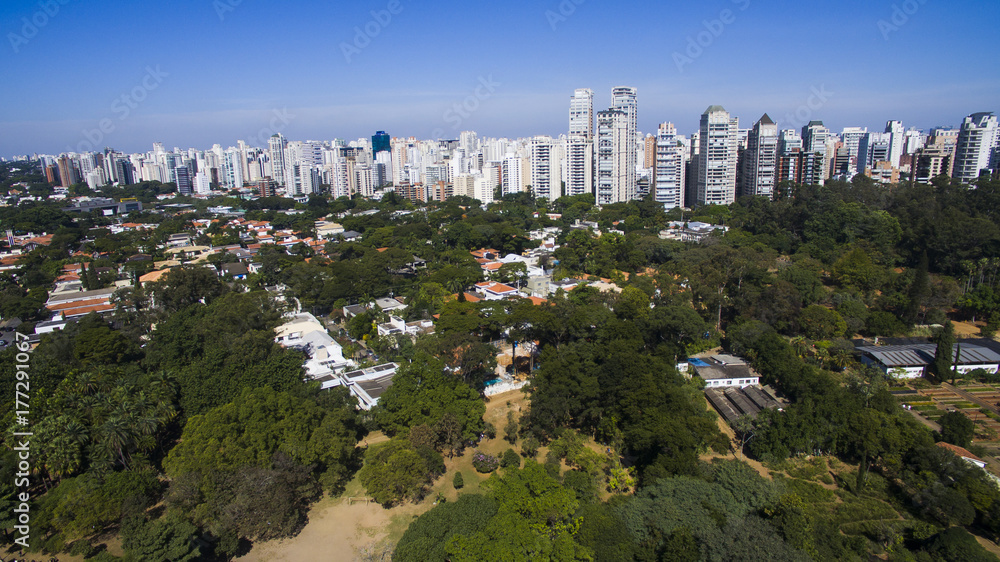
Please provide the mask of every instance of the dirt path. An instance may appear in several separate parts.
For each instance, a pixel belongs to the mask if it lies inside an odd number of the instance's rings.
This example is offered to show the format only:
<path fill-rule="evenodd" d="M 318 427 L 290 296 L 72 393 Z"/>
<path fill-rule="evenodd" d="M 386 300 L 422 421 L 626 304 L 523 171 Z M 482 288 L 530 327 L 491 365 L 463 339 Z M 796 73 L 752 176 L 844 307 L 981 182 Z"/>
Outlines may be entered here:
<path fill-rule="evenodd" d="M 936 422 L 927 419 L 920 415 L 917 410 L 906 410 L 911 414 L 920 422 L 931 430 L 939 432 L 941 431 L 940 425 Z"/>

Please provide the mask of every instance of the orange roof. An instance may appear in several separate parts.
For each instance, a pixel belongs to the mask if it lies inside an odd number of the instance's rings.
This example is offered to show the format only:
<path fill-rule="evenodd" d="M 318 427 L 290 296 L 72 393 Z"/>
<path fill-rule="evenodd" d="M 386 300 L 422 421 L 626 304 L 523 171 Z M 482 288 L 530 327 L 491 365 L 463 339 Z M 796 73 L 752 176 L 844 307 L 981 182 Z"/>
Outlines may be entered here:
<path fill-rule="evenodd" d="M 381 253 L 386 251 L 390 248 L 386 247 L 382 247 L 384 248 L 377 248 L 377 251 Z"/>
<path fill-rule="evenodd" d="M 487 291 L 491 291 L 497 293 L 516 292 L 516 289 L 507 285 L 499 283 L 495 283 L 485 288 Z"/>
<path fill-rule="evenodd" d="M 108 304 L 108 298 L 100 298 L 98 299 L 92 299 L 51 305 L 47 305 L 46 308 L 53 311 L 64 311 L 82 307 L 97 306 L 104 304 Z"/>
<path fill-rule="evenodd" d="M 527 298 L 535 305 L 540 305 L 548 302 L 547 299 L 532 296 Z"/>
<path fill-rule="evenodd" d="M 27 239 L 24 243 L 25 244 L 35 243 L 41 245 L 48 245 L 52 242 L 53 235 L 46 235 Z"/>
<path fill-rule="evenodd" d="M 499 255 L 499 252 L 493 249 L 484 249 L 486 248 L 478 250 L 474 250 L 470 252 L 474 257 L 480 258 L 484 258 L 486 253 L 491 253 L 495 255 Z"/>
<path fill-rule="evenodd" d="M 68 273 L 57 277 L 56 281 L 76 281 L 80 280 L 80 276 L 70 273 Z"/>
<path fill-rule="evenodd" d="M 165 269 L 163 270 L 153 271 L 143 275 L 139 279 L 140 283 L 155 282 L 159 280 L 163 275 L 169 271 L 169 269 Z"/>
<path fill-rule="evenodd" d="M 975 460 L 980 462 L 984 462 L 978 457 L 969 451 L 961 447 L 951 444 L 944 442 L 939 442 L 935 445 L 949 450 L 958 456 Z"/>
<path fill-rule="evenodd" d="M 503 267 L 503 264 L 497 261 L 491 261 L 491 262 L 483 264 L 483 268 L 487 271 L 496 271 L 502 267 Z"/>
<path fill-rule="evenodd" d="M 70 309 L 64 309 L 63 313 L 65 317 L 83 316 L 92 312 L 104 312 L 114 310 L 116 306 L 113 304 L 105 304 L 101 305 L 96 305 Z"/>

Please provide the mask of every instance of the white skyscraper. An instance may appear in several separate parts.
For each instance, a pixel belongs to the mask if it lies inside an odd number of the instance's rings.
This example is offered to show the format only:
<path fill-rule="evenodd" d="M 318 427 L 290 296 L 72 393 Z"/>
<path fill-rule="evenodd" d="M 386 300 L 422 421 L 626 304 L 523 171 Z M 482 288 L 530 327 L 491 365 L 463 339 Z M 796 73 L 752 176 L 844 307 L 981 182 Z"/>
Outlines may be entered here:
<path fill-rule="evenodd" d="M 747 147 L 743 152 L 742 184 L 740 188 L 741 195 L 773 198 L 777 181 L 778 149 L 778 128 L 774 121 L 765 113 L 749 132 L 747 142 Z"/>
<path fill-rule="evenodd" d="M 863 165 L 859 171 L 858 166 L 859 162 L 863 162 L 866 158 L 859 156 L 859 152 L 862 141 L 867 133 L 867 128 L 855 127 L 846 127 L 842 130 L 841 139 L 849 157 L 849 170 L 854 171 L 863 172 Z"/>
<path fill-rule="evenodd" d="M 996 162 L 991 162 L 991 158 L 995 159 L 994 153 L 1000 139 L 997 117 L 991 112 L 981 112 L 970 115 L 964 119 L 959 132 L 953 169 L 953 177 L 967 183 L 972 183 L 979 178 L 983 171 L 996 166 L 1000 163 Z"/>
<path fill-rule="evenodd" d="M 272 178 L 281 185 L 284 185 L 286 164 L 285 159 L 285 149 L 287 146 L 287 142 L 281 134 L 277 133 L 269 138 L 268 145 L 270 156 Z"/>
<path fill-rule="evenodd" d="M 587 138 L 573 135 L 567 139 L 565 168 L 566 176 L 566 195 L 570 196 L 593 193 L 593 141 Z"/>
<path fill-rule="evenodd" d="M 736 191 L 736 176 L 738 145 L 738 118 L 733 118 L 722 106 L 714 105 L 708 108 L 701 118 L 699 143 L 700 142 L 696 200 L 699 205 L 730 204 L 735 201 Z"/>
<path fill-rule="evenodd" d="M 243 188 L 244 179 L 242 174 L 243 168 L 241 161 L 242 156 L 237 148 L 230 148 L 224 154 L 222 165 L 222 185 L 228 189 Z"/>
<path fill-rule="evenodd" d="M 588 139 L 592 139 L 594 135 L 594 122 L 593 104 L 594 92 L 589 89 L 577 89 L 571 99 L 569 117 L 569 136 L 579 136 Z"/>
<path fill-rule="evenodd" d="M 685 168 L 684 147 L 678 143 L 676 128 L 672 123 L 664 123 L 659 126 L 657 133 L 656 142 L 654 197 L 656 201 L 663 204 L 667 208 L 684 207 Z"/>
<path fill-rule="evenodd" d="M 209 194 L 211 190 L 211 186 L 210 179 L 206 173 L 202 172 L 198 172 L 195 176 L 194 181 L 194 190 L 196 194 L 203 194 L 201 195 Z"/>
<path fill-rule="evenodd" d="M 626 115 L 627 130 L 624 146 L 620 149 L 625 152 L 626 163 L 625 180 L 625 200 L 630 200 L 636 197 L 637 183 L 637 160 L 638 156 L 637 141 L 637 89 L 629 87 L 615 87 L 612 93 L 612 108 L 622 112 Z"/>
<path fill-rule="evenodd" d="M 531 185 L 536 198 L 546 197 L 551 201 L 559 198 L 561 194 L 561 174 L 556 142 L 549 136 L 537 136 L 531 140 Z"/>
<path fill-rule="evenodd" d="M 505 158 L 502 170 L 502 194 L 507 195 L 523 191 L 526 167 L 523 160 L 520 156 L 510 155 Z"/>
<path fill-rule="evenodd" d="M 634 136 L 629 135 L 628 115 L 621 111 L 610 109 L 597 113 L 596 175 L 595 181 L 596 203 L 602 205 L 628 201 L 631 195 L 628 184 L 628 178 L 635 176 L 635 167 L 631 166 L 631 177 L 629 173 L 630 169 L 627 146 L 634 143 Z M 635 153 L 633 149 L 631 161 L 634 165 Z"/>
<path fill-rule="evenodd" d="M 890 142 L 889 161 L 893 167 L 898 168 L 905 148 L 905 130 L 901 121 L 892 120 L 887 122 L 885 133 L 890 133 Z"/>

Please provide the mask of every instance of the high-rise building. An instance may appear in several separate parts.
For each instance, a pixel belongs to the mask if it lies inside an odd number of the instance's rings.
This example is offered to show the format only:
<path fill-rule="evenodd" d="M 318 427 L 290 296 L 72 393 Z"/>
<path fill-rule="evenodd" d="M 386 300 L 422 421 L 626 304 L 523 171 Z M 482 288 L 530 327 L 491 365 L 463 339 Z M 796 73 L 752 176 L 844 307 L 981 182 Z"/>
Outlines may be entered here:
<path fill-rule="evenodd" d="M 622 112 L 626 115 L 627 129 L 624 148 L 626 161 L 625 180 L 625 200 L 630 200 L 636 198 L 637 168 L 637 158 L 638 154 L 637 143 L 637 89 L 630 87 L 615 87 L 612 93 L 612 108 Z"/>
<path fill-rule="evenodd" d="M 594 135 L 594 121 L 593 104 L 594 92 L 589 89 L 577 89 L 571 99 L 569 115 L 569 136 L 579 136 L 588 139 L 593 139 Z"/>
<path fill-rule="evenodd" d="M 774 121 L 765 113 L 749 132 L 747 142 L 747 148 L 743 151 L 743 155 L 740 194 L 747 196 L 761 196 L 773 198 L 777 181 L 778 135 L 778 128 Z"/>
<path fill-rule="evenodd" d="M 970 115 L 964 119 L 958 134 L 953 171 L 953 177 L 963 182 L 971 184 L 977 180 L 984 171 L 995 169 L 999 163 L 991 160 L 996 160 L 994 153 L 1000 139 L 997 117 L 991 112 L 981 112 Z"/>
<path fill-rule="evenodd" d="M 567 139 L 565 168 L 566 176 L 566 195 L 571 196 L 593 193 L 593 140 L 581 136 L 571 136 Z"/>
<path fill-rule="evenodd" d="M 864 173 L 869 169 L 874 169 L 879 167 L 879 162 L 890 162 L 891 152 L 891 133 L 886 133 L 870 132 L 863 137 L 859 148 L 859 154 L 858 169 L 859 173 Z"/>
<path fill-rule="evenodd" d="M 182 195 L 190 195 L 193 191 L 193 187 L 192 180 L 189 168 L 186 166 L 179 166 L 174 169 L 174 175 L 178 193 Z"/>
<path fill-rule="evenodd" d="M 195 176 L 193 184 L 194 184 L 194 192 L 197 194 L 208 195 L 211 191 L 211 184 L 209 176 L 204 172 L 198 172 Z M 267 195 L 260 195 L 263 197 Z"/>
<path fill-rule="evenodd" d="M 629 136 L 628 116 L 625 112 L 614 109 L 597 112 L 596 183 L 596 204 L 603 205 L 627 201 L 631 198 L 634 187 L 629 188 L 629 177 L 635 178 L 635 151 L 625 148 L 634 143 L 634 135 Z M 630 176 L 628 172 L 630 161 L 633 165 Z M 627 158 L 630 151 L 633 159 Z"/>
<path fill-rule="evenodd" d="M 822 121 L 812 121 L 807 125 L 802 128 L 803 151 L 821 155 L 820 174 L 819 186 L 823 184 L 829 175 L 828 164 L 828 143 L 830 139 L 830 131 L 824 126 Z"/>
<path fill-rule="evenodd" d="M 76 173 L 75 168 L 71 159 L 64 155 L 59 157 L 57 160 L 57 164 L 59 175 L 60 186 L 68 188 L 75 184 L 80 182 L 80 180 Z"/>
<path fill-rule="evenodd" d="M 531 142 L 531 184 L 534 195 L 538 198 L 544 197 L 552 201 L 561 197 L 561 175 L 556 142 L 549 136 L 535 136 Z"/>
<path fill-rule="evenodd" d="M 889 143 L 890 141 L 889 161 L 893 167 L 898 168 L 905 148 L 905 130 L 901 121 L 892 120 L 887 122 L 884 132 L 890 134 Z"/>
<path fill-rule="evenodd" d="M 859 167 L 859 163 L 864 161 L 865 157 L 859 156 L 861 143 L 867 132 L 867 128 L 855 127 L 846 127 L 842 130 L 841 139 L 848 158 L 848 170 L 839 170 L 836 172 L 847 174 L 858 172 L 863 172 L 864 165 Z"/>
<path fill-rule="evenodd" d="M 372 151 L 374 155 L 376 155 L 381 152 L 391 152 L 391 140 L 389 135 L 384 131 L 377 131 L 375 135 L 373 135 L 371 139 L 372 145 Z"/>
<path fill-rule="evenodd" d="M 738 118 L 732 117 L 722 106 L 714 105 L 708 108 L 701 118 L 700 129 L 700 142 L 696 201 L 698 205 L 729 204 L 735 202 L 736 188 L 738 137 Z"/>
<path fill-rule="evenodd" d="M 678 141 L 676 127 L 671 123 L 662 123 L 658 128 L 655 147 L 654 182 L 654 196 L 656 201 L 663 204 L 667 209 L 684 206 L 685 167 L 684 148 Z"/>
<path fill-rule="evenodd" d="M 530 164 L 525 165 L 525 159 L 515 155 L 511 155 L 506 157 L 503 163 L 501 183 L 502 195 L 507 195 L 522 192 L 526 183 L 525 181 L 526 177 L 525 172 L 530 166 Z"/>
<path fill-rule="evenodd" d="M 280 185 L 285 185 L 286 163 L 285 154 L 285 150 L 287 146 L 287 141 L 279 132 L 269 138 L 268 145 L 270 156 L 272 178 Z"/>

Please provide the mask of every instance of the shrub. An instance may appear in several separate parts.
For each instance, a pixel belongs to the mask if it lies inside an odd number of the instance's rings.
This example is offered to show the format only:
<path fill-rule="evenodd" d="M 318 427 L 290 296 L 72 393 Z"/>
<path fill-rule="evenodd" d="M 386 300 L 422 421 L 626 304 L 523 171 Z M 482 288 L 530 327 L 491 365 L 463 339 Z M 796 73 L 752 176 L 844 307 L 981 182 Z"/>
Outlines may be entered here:
<path fill-rule="evenodd" d="M 524 457 L 533 458 L 537 455 L 538 449 L 540 446 L 538 439 L 533 436 L 523 441 L 521 449 L 521 452 Z"/>
<path fill-rule="evenodd" d="M 464 487 L 464 478 L 461 472 L 456 472 L 453 481 L 453 485 L 456 490 L 460 489 Z"/>
<path fill-rule="evenodd" d="M 474 468 L 481 473 L 489 473 L 495 471 L 499 465 L 499 461 L 496 457 L 477 451 L 473 457 L 472 462 Z"/>
<path fill-rule="evenodd" d="M 519 468 L 521 463 L 521 458 L 514 449 L 508 448 L 501 457 L 500 466 L 504 468 L 514 467 L 515 468 Z"/>

